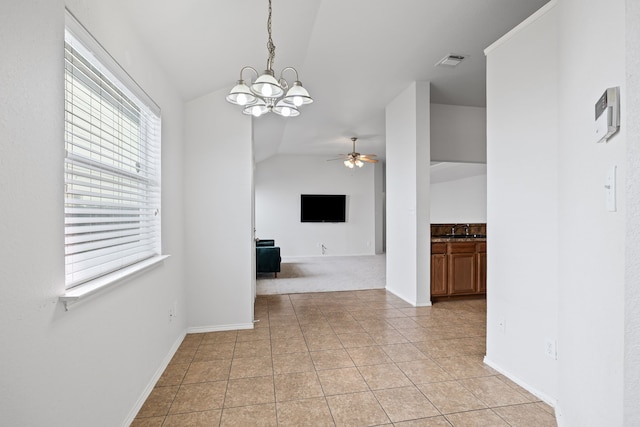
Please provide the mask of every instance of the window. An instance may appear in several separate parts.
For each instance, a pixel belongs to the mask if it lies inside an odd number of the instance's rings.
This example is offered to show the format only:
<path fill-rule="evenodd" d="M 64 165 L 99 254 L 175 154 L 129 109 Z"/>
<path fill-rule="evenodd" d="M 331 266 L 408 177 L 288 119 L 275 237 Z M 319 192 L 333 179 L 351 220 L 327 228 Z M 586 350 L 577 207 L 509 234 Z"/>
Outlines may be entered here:
<path fill-rule="evenodd" d="M 64 163 L 65 195 L 65 281 L 67 290 L 161 254 L 160 188 L 160 110 L 72 16 L 67 13 L 67 27 L 65 33 L 65 143 L 66 154 Z"/>

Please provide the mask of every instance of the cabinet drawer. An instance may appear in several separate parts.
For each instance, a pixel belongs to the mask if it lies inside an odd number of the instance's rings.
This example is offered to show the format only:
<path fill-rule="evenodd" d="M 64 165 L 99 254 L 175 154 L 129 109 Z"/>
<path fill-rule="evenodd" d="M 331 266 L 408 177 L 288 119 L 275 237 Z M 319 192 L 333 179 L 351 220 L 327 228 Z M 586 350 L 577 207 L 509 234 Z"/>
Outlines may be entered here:
<path fill-rule="evenodd" d="M 458 242 L 456 243 L 449 243 L 449 253 L 475 253 L 476 251 L 476 243 L 472 242 Z"/>
<path fill-rule="evenodd" d="M 432 243 L 431 246 L 431 253 L 434 254 L 445 254 L 447 251 L 447 243 Z"/>
<path fill-rule="evenodd" d="M 476 244 L 476 251 L 480 253 L 486 253 L 486 242 L 481 242 Z"/>

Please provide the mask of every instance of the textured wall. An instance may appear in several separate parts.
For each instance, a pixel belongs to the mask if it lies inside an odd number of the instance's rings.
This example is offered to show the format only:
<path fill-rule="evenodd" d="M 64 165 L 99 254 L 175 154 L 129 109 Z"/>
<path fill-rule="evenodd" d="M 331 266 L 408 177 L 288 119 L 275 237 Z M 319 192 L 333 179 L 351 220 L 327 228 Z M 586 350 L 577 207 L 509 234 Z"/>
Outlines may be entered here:
<path fill-rule="evenodd" d="M 628 174 L 626 192 L 627 200 L 626 239 L 625 310 L 625 357 L 624 368 L 625 376 L 624 399 L 624 426 L 640 425 L 640 354 L 640 3 L 636 0 L 626 0 L 626 60 L 627 96 L 621 101 L 627 110 L 627 170 Z"/>
<path fill-rule="evenodd" d="M 138 41 L 133 30 L 122 23 L 118 9 L 99 0 L 68 1 L 67 5 L 88 29 L 163 109 L 163 245 L 166 253 L 174 255 L 160 265 L 66 311 L 57 299 L 64 291 L 64 240 L 63 236 L 64 82 L 63 46 L 65 5 L 61 0 L 2 2 L 0 17 L 0 141 L 0 333 L 5 343 L 0 348 L 0 424 L 10 426 L 116 426 L 126 424 L 132 418 L 185 329 L 182 253 L 182 117 L 182 103 L 165 77 Z M 179 316 L 169 323 L 168 311 L 176 303 Z"/>
<path fill-rule="evenodd" d="M 197 330 L 253 328 L 253 313 L 253 239 L 252 206 L 253 166 L 251 131 L 251 118 L 241 114 L 225 101 L 225 89 L 188 102 L 185 109 L 185 161 L 188 166 L 185 171 L 184 203 L 186 208 L 186 219 L 185 232 L 189 328 Z"/>
<path fill-rule="evenodd" d="M 486 152 L 487 143 L 486 136 L 486 108 L 453 105 L 431 104 L 430 109 L 431 131 L 431 160 L 449 162 L 467 162 L 486 163 Z"/>
<path fill-rule="evenodd" d="M 620 86 L 622 100 L 627 98 L 625 79 L 625 0 L 592 0 L 586 8 L 585 2 L 578 0 L 561 0 L 558 4 L 560 14 L 558 46 L 559 50 L 559 156 L 560 202 L 559 206 L 560 240 L 559 333 L 558 349 L 560 421 L 567 426 L 583 426 L 622 425 L 624 372 L 625 245 L 626 187 L 628 171 L 626 126 L 622 126 L 620 132 L 606 143 L 596 143 L 593 112 L 595 103 L 607 87 Z M 608 212 L 605 203 L 605 178 L 609 169 L 617 165 L 617 212 Z M 627 112 L 623 108 L 620 122 L 627 123 Z"/>
<path fill-rule="evenodd" d="M 366 164 L 361 168 L 350 169 L 345 167 L 342 161 L 327 161 L 327 157 L 315 156 L 277 155 L 257 164 L 256 171 L 256 222 L 257 238 L 274 238 L 281 249 L 283 256 L 315 256 L 322 255 L 322 249 L 317 243 L 325 244 L 325 255 L 370 255 L 375 253 L 376 236 L 375 231 L 375 168 L 381 165 Z M 347 223 L 300 223 L 300 194 L 345 194 L 347 198 Z"/>
<path fill-rule="evenodd" d="M 544 351 L 546 340 L 558 340 L 558 271 L 559 267 L 558 206 L 558 103 L 556 95 L 558 87 L 557 64 L 557 10 L 547 7 L 487 49 L 487 233 L 487 306 L 487 362 L 529 390 L 553 404 L 557 398 L 557 361 L 547 357 Z"/>

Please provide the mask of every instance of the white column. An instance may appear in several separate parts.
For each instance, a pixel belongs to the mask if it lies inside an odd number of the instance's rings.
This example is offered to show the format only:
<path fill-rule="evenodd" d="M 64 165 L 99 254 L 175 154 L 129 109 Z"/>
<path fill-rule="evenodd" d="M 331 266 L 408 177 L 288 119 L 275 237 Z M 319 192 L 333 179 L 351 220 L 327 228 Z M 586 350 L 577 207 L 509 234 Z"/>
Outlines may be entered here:
<path fill-rule="evenodd" d="M 387 290 L 416 306 L 430 305 L 430 203 L 429 199 L 430 183 L 430 89 L 429 82 L 414 82 L 394 99 L 386 108 L 386 208 Z"/>
<path fill-rule="evenodd" d="M 189 330 L 195 332 L 200 331 L 253 328 L 253 252 L 253 166 L 251 118 L 243 115 L 225 100 L 225 89 L 202 97 L 187 103 L 185 113 L 186 120 L 185 185 L 184 202 L 185 206 L 187 301 L 188 322 Z"/>

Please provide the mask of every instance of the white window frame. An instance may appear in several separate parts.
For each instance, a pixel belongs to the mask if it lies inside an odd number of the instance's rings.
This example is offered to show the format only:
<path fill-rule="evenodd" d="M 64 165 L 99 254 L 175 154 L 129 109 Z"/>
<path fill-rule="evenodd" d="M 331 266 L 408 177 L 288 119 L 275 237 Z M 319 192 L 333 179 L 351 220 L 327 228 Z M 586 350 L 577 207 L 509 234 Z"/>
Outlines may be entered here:
<path fill-rule="evenodd" d="M 152 100 L 73 16 L 68 10 L 65 19 L 65 204 L 65 293 L 61 298 L 66 307 L 83 297 L 94 294 L 104 288 L 163 260 L 161 238 L 161 146 L 160 109 Z"/>

